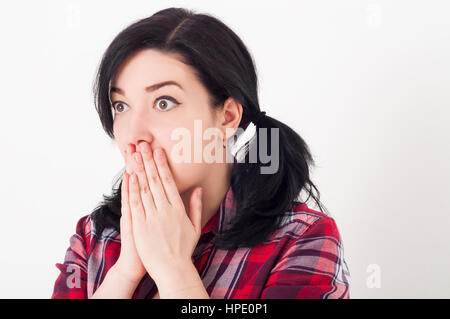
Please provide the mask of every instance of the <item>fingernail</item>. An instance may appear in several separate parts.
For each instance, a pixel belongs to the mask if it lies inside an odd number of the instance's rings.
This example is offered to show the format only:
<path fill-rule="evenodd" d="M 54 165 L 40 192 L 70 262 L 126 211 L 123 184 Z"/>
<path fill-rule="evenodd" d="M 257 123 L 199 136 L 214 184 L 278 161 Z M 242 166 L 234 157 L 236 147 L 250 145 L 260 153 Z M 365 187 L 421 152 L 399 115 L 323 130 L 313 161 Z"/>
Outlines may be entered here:
<path fill-rule="evenodd" d="M 201 198 L 202 196 L 202 189 L 201 187 L 197 194 L 198 198 Z"/>
<path fill-rule="evenodd" d="M 150 151 L 149 144 L 148 146 L 147 142 L 144 142 L 140 144 L 141 148 L 144 153 L 148 153 Z"/>

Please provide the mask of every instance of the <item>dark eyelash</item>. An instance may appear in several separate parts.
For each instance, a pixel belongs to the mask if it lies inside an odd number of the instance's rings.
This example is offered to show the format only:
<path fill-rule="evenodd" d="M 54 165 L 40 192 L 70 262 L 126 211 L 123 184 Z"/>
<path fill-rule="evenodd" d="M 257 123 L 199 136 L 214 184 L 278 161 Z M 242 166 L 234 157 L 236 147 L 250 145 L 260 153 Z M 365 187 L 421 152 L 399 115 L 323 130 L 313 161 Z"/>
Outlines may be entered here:
<path fill-rule="evenodd" d="M 171 97 L 171 96 L 164 95 L 162 96 L 161 96 L 157 98 L 156 98 L 154 102 L 155 102 L 161 99 L 166 99 L 172 101 L 174 103 L 180 105 L 178 104 L 182 104 L 176 100 L 177 99 Z"/>

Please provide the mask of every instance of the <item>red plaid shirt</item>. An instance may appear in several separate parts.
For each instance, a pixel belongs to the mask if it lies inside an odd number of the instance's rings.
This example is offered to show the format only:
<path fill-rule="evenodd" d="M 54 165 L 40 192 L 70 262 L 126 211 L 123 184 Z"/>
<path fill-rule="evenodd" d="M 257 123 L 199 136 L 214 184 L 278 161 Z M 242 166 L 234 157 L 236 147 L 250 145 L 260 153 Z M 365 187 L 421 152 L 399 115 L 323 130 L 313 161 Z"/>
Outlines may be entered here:
<path fill-rule="evenodd" d="M 298 203 L 292 211 L 285 213 L 281 225 L 273 235 L 263 243 L 254 247 L 225 250 L 219 249 L 212 244 L 215 230 L 220 233 L 235 214 L 235 204 L 231 187 L 230 187 L 216 214 L 204 225 L 201 236 L 193 254 L 194 264 L 210 297 L 216 299 L 234 299 L 243 298 L 247 299 L 280 298 L 286 299 L 315 298 L 349 298 L 349 270 L 344 258 L 343 244 L 334 219 L 320 212 L 308 208 L 306 204 Z M 120 234 L 112 228 L 106 228 L 101 234 L 97 234 L 90 216 L 86 215 L 78 221 L 75 234 L 70 238 L 70 245 L 66 252 L 64 263 L 56 263 L 56 267 L 61 271 L 55 283 L 52 298 L 90 298 L 102 282 L 109 269 L 113 266 L 119 256 L 121 247 Z M 158 290 L 152 278 L 147 273 L 137 287 L 132 298 L 137 299 L 153 298 Z M 79 278 L 78 282 L 74 278 L 75 274 Z"/>

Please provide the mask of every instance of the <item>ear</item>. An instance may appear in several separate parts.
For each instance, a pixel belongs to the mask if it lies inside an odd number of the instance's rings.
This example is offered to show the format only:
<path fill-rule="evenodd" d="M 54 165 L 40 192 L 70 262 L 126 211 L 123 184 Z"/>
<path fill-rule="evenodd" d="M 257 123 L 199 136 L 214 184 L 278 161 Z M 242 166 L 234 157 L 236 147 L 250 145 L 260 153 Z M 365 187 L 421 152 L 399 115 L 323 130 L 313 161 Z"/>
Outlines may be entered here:
<path fill-rule="evenodd" d="M 239 126 L 242 118 L 243 110 L 242 105 L 233 98 L 229 97 L 224 103 L 223 107 L 218 111 L 217 117 L 218 121 L 217 126 L 222 132 L 224 138 L 228 138 L 234 134 Z"/>

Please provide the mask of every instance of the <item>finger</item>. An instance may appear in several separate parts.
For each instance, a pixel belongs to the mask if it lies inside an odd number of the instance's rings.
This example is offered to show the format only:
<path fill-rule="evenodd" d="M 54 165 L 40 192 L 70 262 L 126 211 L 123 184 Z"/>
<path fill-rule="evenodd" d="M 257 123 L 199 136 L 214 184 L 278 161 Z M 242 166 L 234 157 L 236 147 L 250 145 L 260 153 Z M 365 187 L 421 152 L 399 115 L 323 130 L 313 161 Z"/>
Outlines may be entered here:
<path fill-rule="evenodd" d="M 201 188 L 197 188 L 192 194 L 190 200 L 190 204 L 189 217 L 194 227 L 196 233 L 198 237 L 201 235 L 201 228 L 202 206 L 202 190 Z"/>
<path fill-rule="evenodd" d="M 145 214 L 151 214 L 156 212 L 156 208 L 153 196 L 150 190 L 141 154 L 138 152 L 133 153 L 133 171 L 137 174 L 139 190 L 141 199 L 145 210 Z"/>
<path fill-rule="evenodd" d="M 125 172 L 123 175 L 121 187 L 121 200 L 122 208 L 126 208 L 126 206 L 128 203 L 128 179 L 129 175 Z"/>
<path fill-rule="evenodd" d="M 170 204 L 167 198 L 156 167 L 153 156 L 151 147 L 147 142 L 143 142 L 139 144 L 139 146 L 143 159 L 144 166 L 147 178 L 151 193 L 152 193 L 155 205 L 158 211 L 162 211 Z"/>
<path fill-rule="evenodd" d="M 159 148 L 154 151 L 156 152 L 155 159 L 157 166 L 158 173 L 162 182 L 165 193 L 170 204 L 174 206 L 181 207 L 183 206 L 183 202 L 181 198 L 169 166 L 165 152 L 162 148 Z"/>
<path fill-rule="evenodd" d="M 131 155 L 134 153 L 135 149 L 134 145 L 130 144 L 129 143 L 125 149 L 125 154 L 126 172 L 129 174 L 133 173 L 132 172 L 132 160 Z"/>
<path fill-rule="evenodd" d="M 145 221 L 145 212 L 142 203 L 139 190 L 138 180 L 136 174 L 132 173 L 130 177 L 129 190 L 129 202 L 131 213 L 132 225 L 134 229 L 137 229 L 139 225 L 142 225 Z"/>
<path fill-rule="evenodd" d="M 122 215 L 120 219 L 120 225 L 121 233 L 122 235 L 128 233 L 130 233 L 131 229 L 131 218 L 129 206 L 128 195 L 128 187 L 129 175 L 125 172 L 122 179 L 121 190 L 121 213 Z"/>

